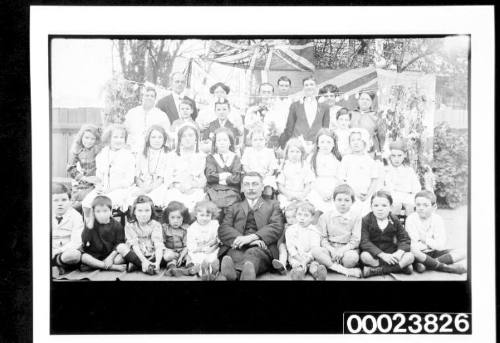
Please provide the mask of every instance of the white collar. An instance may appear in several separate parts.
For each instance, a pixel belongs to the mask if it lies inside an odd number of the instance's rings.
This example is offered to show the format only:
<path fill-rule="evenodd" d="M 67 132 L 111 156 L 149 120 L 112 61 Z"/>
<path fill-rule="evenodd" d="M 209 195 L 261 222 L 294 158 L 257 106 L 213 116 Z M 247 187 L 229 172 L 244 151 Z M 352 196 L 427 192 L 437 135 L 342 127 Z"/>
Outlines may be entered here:
<path fill-rule="evenodd" d="M 247 201 L 249 205 L 250 209 L 254 209 L 254 208 L 259 200 L 259 198 L 252 200 L 251 200 L 247 198 Z"/>
<path fill-rule="evenodd" d="M 174 98 L 181 99 L 185 97 L 185 93 L 184 91 L 179 94 L 173 91 L 172 90 L 172 94 Z"/>
<path fill-rule="evenodd" d="M 223 161 L 222 157 L 221 159 L 221 154 L 217 153 L 214 153 L 213 156 L 216 161 L 219 165 L 219 166 L 223 168 L 226 167 L 230 167 L 236 155 L 234 152 L 228 151 L 228 152 L 224 154 L 225 159 L 227 157 L 226 161 Z"/>

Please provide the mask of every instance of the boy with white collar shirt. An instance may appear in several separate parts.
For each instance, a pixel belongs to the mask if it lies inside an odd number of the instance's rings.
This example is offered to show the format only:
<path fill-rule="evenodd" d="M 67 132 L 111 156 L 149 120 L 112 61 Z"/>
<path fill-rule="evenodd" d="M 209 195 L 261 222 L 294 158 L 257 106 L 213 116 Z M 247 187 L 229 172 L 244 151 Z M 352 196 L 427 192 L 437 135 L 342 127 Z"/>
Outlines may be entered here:
<path fill-rule="evenodd" d="M 55 182 L 52 186 L 52 260 L 51 265 L 57 267 L 59 272 L 64 272 L 68 269 L 76 269 L 81 260 L 81 254 L 80 249 L 82 245 L 81 235 L 84 228 L 82 216 L 76 210 L 72 208 L 70 198 L 70 190 L 63 184 Z"/>
<path fill-rule="evenodd" d="M 455 263 L 465 258 L 465 254 L 449 249 L 445 249 L 446 236 L 444 224 L 442 218 L 435 213 L 436 205 L 436 197 L 431 191 L 426 190 L 418 192 L 415 196 L 416 212 L 407 217 L 406 224 L 406 229 L 411 239 L 411 251 L 415 257 L 415 268 L 419 273 L 429 269 L 452 273 L 461 274 L 466 273 L 466 268 L 461 265 Z"/>
<path fill-rule="evenodd" d="M 319 262 L 314 261 L 313 250 L 320 247 L 321 236 L 318 228 L 312 224 L 313 215 L 315 214 L 315 207 L 310 203 L 305 201 L 297 204 L 296 219 L 296 223 L 292 225 L 286 230 L 285 235 L 286 245 L 288 253 L 288 261 L 292 268 L 291 276 L 292 280 L 302 280 L 307 272 L 311 274 L 315 280 L 325 280 L 327 275 L 326 267 L 317 263 Z"/>
<path fill-rule="evenodd" d="M 359 260 L 359 247 L 361 235 L 361 207 L 355 203 L 355 196 L 354 191 L 348 184 L 341 184 L 335 188 L 333 195 L 334 206 L 331 211 L 322 214 L 318 221 L 318 225 L 321 231 L 322 237 L 320 248 L 313 249 L 313 255 L 317 261 L 329 269 L 346 276 L 361 277 L 361 270 L 357 267 Z"/>

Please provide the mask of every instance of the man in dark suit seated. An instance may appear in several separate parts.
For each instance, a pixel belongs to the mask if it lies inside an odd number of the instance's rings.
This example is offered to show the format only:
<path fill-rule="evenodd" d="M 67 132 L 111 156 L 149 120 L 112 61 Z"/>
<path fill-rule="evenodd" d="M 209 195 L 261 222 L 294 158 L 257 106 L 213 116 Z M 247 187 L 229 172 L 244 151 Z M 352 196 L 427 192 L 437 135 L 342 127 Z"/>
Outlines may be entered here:
<path fill-rule="evenodd" d="M 272 258 L 278 258 L 277 242 L 284 229 L 283 218 L 277 200 L 265 200 L 261 197 L 264 186 L 262 176 L 255 172 L 249 172 L 242 178 L 241 190 L 245 195 L 245 199 L 230 206 L 226 211 L 221 225 L 218 230 L 218 235 L 223 245 L 219 251 L 219 260 L 222 256 L 221 275 L 228 280 L 255 280 L 256 276 L 266 272 L 271 269 Z"/>
<path fill-rule="evenodd" d="M 187 99 L 191 100 L 193 104 L 195 104 L 194 100 L 190 98 L 186 95 L 184 91 L 186 86 L 186 80 L 184 74 L 178 72 L 174 72 L 170 77 L 170 86 L 172 90 L 172 93 L 158 100 L 156 107 L 166 113 L 171 123 L 180 118 L 179 117 L 179 107 L 182 100 Z M 192 119 L 195 120 L 197 116 L 197 110 L 196 106 L 194 106 L 192 115 Z"/>

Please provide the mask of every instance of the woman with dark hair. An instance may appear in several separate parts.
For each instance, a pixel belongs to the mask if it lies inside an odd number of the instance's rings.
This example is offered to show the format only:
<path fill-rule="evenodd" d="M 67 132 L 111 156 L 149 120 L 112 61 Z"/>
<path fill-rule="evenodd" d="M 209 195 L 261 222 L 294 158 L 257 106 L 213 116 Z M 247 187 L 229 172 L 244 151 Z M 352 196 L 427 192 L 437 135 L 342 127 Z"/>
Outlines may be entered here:
<path fill-rule="evenodd" d="M 352 112 L 351 127 L 356 128 L 362 128 L 367 130 L 372 139 L 372 147 L 369 152 L 375 158 L 380 158 L 385 141 L 386 129 L 382 119 L 377 113 L 375 109 L 374 102 L 376 99 L 376 95 L 374 92 L 367 90 L 363 90 L 359 93 L 358 104 L 358 108 Z"/>
<path fill-rule="evenodd" d="M 178 144 L 176 150 L 172 151 L 167 154 L 167 158 L 164 179 L 164 193 L 162 205 L 164 206 L 174 200 L 182 202 L 191 212 L 196 202 L 204 199 L 204 188 L 206 183 L 206 179 L 204 174 L 205 168 L 205 155 L 198 150 L 199 137 L 197 129 L 189 124 L 180 128 L 178 132 Z"/>
<path fill-rule="evenodd" d="M 319 95 L 318 102 L 325 104 L 329 108 L 330 120 L 330 129 L 334 130 L 336 127 L 336 113 L 341 107 L 336 104 L 338 95 L 339 96 L 340 92 L 339 88 L 335 85 L 331 84 L 328 84 L 319 89 L 318 95 Z"/>
<path fill-rule="evenodd" d="M 213 96 L 209 104 L 199 111 L 196 121 L 200 126 L 202 130 L 206 130 L 211 122 L 217 119 L 215 112 L 215 103 L 220 102 L 224 100 L 229 100 L 228 96 L 230 92 L 230 87 L 222 82 L 217 82 L 210 87 L 209 91 Z M 243 125 L 241 115 L 232 105 L 232 110 L 228 118 L 238 129 L 242 132 Z"/>

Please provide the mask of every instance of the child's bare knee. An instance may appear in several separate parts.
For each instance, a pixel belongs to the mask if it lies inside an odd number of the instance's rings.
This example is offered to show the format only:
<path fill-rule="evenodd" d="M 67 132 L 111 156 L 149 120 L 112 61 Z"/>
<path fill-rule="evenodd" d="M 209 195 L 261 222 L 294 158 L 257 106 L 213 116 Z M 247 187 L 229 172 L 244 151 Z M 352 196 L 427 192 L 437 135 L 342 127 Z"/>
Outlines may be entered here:
<path fill-rule="evenodd" d="M 124 258 L 119 254 L 117 255 L 116 255 L 113 261 L 113 264 L 124 264 L 125 262 Z"/>
<path fill-rule="evenodd" d="M 402 257 L 402 259 L 403 259 L 409 263 L 410 264 L 414 262 L 415 258 L 415 256 L 410 252 L 405 252 Z"/>
<path fill-rule="evenodd" d="M 352 268 L 356 267 L 359 261 L 359 257 L 360 259 L 358 252 L 354 250 L 349 250 L 345 252 L 342 259 L 342 265 L 347 268 Z"/>
<path fill-rule="evenodd" d="M 361 261 L 366 264 L 369 264 L 373 263 L 374 259 L 372 255 L 369 252 L 365 251 L 361 253 L 360 256 Z"/>
<path fill-rule="evenodd" d="M 69 249 L 65 251 L 64 251 L 61 256 L 61 261 L 66 264 L 76 264 L 80 262 L 81 260 L 81 252 L 75 249 Z"/>
<path fill-rule="evenodd" d="M 116 247 L 116 251 L 121 255 L 123 256 L 127 255 L 130 250 L 128 246 L 126 244 L 122 243 Z"/>
<path fill-rule="evenodd" d="M 415 260 L 418 262 L 424 262 L 426 258 L 426 254 L 416 248 L 412 247 L 411 248 L 411 252 L 414 257 L 414 261 Z"/>
<path fill-rule="evenodd" d="M 164 252 L 163 257 L 166 262 L 172 261 L 178 257 L 178 254 L 172 250 L 166 249 Z"/>

